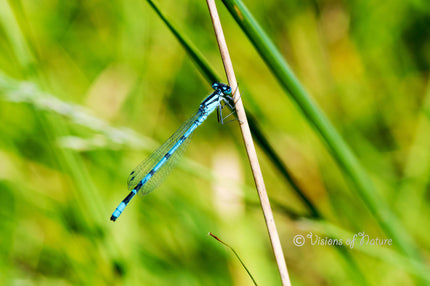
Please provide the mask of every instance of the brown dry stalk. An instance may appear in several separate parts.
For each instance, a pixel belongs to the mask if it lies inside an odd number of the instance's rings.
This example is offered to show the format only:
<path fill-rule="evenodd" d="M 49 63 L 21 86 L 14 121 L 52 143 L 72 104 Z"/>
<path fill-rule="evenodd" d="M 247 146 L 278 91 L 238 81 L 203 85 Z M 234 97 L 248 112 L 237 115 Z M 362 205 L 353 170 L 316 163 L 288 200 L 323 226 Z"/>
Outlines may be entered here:
<path fill-rule="evenodd" d="M 217 41 L 228 80 L 230 86 L 234 92 L 234 98 L 236 111 L 240 126 L 242 135 L 250 164 L 265 220 L 269 234 L 273 251 L 274 253 L 282 281 L 282 286 L 291 285 L 284 257 L 282 248 L 268 197 L 253 141 L 244 108 L 242 102 L 236 79 L 224 36 L 214 0 L 207 0 L 207 3 L 211 17 Z"/>

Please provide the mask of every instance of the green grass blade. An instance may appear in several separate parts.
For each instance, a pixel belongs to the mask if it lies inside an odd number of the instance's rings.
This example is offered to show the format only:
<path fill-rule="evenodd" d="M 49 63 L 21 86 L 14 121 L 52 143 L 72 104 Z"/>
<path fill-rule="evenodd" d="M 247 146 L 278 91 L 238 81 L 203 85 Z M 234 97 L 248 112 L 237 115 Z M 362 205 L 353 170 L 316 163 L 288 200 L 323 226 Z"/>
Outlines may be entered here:
<path fill-rule="evenodd" d="M 249 118 L 249 123 L 251 131 L 258 144 L 271 161 L 275 167 L 279 172 L 291 186 L 313 217 L 318 217 L 319 215 L 317 209 L 308 198 L 296 183 L 294 179 L 276 152 L 271 146 L 268 139 L 266 138 L 254 119 L 254 116 L 247 110 L 246 112 Z M 201 71 L 203 75 L 209 84 L 220 81 L 220 78 L 210 66 L 208 62 L 193 44 L 185 37 L 183 33 L 179 32 L 160 10 L 158 6 L 151 0 L 147 0 L 147 1 L 161 19 L 171 31 L 193 61 Z"/>
<path fill-rule="evenodd" d="M 318 218 L 322 218 L 321 215 L 317 209 L 295 182 L 295 180 L 287 169 L 285 165 L 279 156 L 273 148 L 267 138 L 262 132 L 258 125 L 257 121 L 252 114 L 247 111 L 248 122 L 251 128 L 252 133 L 253 137 L 264 151 L 281 174 L 292 187 L 295 192 L 305 205 L 310 213 L 311 217 Z"/>
<path fill-rule="evenodd" d="M 161 11 L 157 5 L 151 0 L 146 0 L 160 18 L 166 25 L 180 43 L 187 53 L 193 60 L 201 70 L 203 76 L 207 79 L 209 84 L 211 84 L 215 82 L 219 82 L 219 78 L 203 56 L 187 38 L 175 28 L 173 24 L 169 21 Z"/>
<path fill-rule="evenodd" d="M 319 212 L 314 204 L 309 200 L 307 196 L 296 183 L 294 179 L 277 153 L 273 148 L 267 138 L 259 127 L 255 118 L 247 109 L 246 111 L 249 125 L 254 138 L 260 147 L 278 171 L 291 186 L 308 210 L 311 218 L 318 218 L 323 219 L 323 216 Z M 202 71 L 203 76 L 207 79 L 210 84 L 214 81 L 219 81 L 219 77 L 214 73 L 212 68 L 210 68 L 208 63 L 197 49 L 177 30 L 161 12 L 152 0 L 147 0 L 151 6 L 175 36 L 200 70 Z M 354 259 L 350 257 L 345 249 L 339 249 L 341 256 L 349 266 L 349 268 L 359 282 L 360 280 L 362 285 L 368 285 L 368 284 L 363 273 L 357 269 Z M 284 206 L 280 209 L 291 218 L 296 219 L 308 215 L 298 214 Z M 271 202 L 276 206 L 278 205 L 275 199 Z"/>
<path fill-rule="evenodd" d="M 387 246 L 375 245 L 371 246 L 364 243 L 360 243 L 360 238 L 359 237 L 353 246 L 342 245 L 346 248 L 348 248 L 354 251 L 360 252 L 403 270 L 404 271 L 417 276 L 424 280 L 426 286 L 430 281 L 430 273 L 426 264 L 413 258 L 407 257 L 392 250 Z M 355 234 L 350 232 L 342 228 L 325 221 L 320 221 L 303 219 L 301 223 L 302 229 L 308 231 L 335 238 L 341 239 L 344 243 L 348 240 L 352 240 Z"/>
<path fill-rule="evenodd" d="M 255 47 L 258 52 L 285 91 L 289 93 L 296 102 L 307 119 L 318 132 L 321 136 L 334 157 L 343 170 L 349 177 L 354 185 L 358 195 L 364 202 L 371 212 L 376 218 L 379 224 L 386 234 L 395 241 L 398 247 L 403 253 L 417 258 L 419 255 L 416 249 L 406 231 L 400 224 L 387 205 L 375 190 L 366 172 L 338 132 L 306 91 L 292 71 L 276 47 L 245 6 L 240 0 L 223 0 L 223 2 L 231 14 Z"/>
<path fill-rule="evenodd" d="M 304 204 L 311 215 L 309 217 L 323 219 L 323 217 L 319 212 L 314 204 L 309 200 L 307 196 L 296 183 L 294 179 L 277 153 L 273 148 L 267 138 L 259 127 L 255 118 L 249 110 L 246 110 L 249 125 L 253 136 L 257 143 L 279 172 L 290 185 Z M 214 73 L 212 68 L 210 68 L 208 63 L 197 49 L 177 30 L 161 12 L 152 0 L 147 0 L 151 6 L 171 31 L 192 59 L 207 80 L 211 84 L 215 77 L 215 81 L 219 81 L 219 77 Z M 349 269 L 356 269 L 356 264 L 352 258 L 350 257 L 345 249 L 339 249 L 340 254 L 349 266 Z M 354 274 L 357 278 L 357 281 L 362 281 L 362 285 L 367 285 L 366 280 L 362 272 L 355 270 Z M 300 214 L 296 214 L 292 211 L 286 211 L 286 207 L 282 207 L 282 210 L 287 213 L 288 216 L 293 219 L 304 215 Z M 276 200 L 271 202 L 277 205 L 277 204 Z"/>

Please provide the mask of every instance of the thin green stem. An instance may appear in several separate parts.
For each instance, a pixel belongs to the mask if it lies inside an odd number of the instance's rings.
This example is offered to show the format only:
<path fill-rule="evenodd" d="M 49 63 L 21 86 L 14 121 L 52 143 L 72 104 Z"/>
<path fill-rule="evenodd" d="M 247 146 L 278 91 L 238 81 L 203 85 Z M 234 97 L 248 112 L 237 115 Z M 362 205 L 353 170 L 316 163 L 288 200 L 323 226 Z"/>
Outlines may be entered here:
<path fill-rule="evenodd" d="M 208 234 L 218 241 L 230 249 L 234 254 L 241 264 L 248 274 L 249 276 L 252 280 L 254 284 L 255 285 L 257 286 L 257 284 L 255 280 L 252 275 L 248 269 L 245 265 L 244 263 L 240 258 L 236 251 L 229 245 L 223 241 L 213 234 L 211 233 Z"/>
<path fill-rule="evenodd" d="M 393 214 L 385 202 L 374 188 L 371 181 L 366 172 L 336 129 L 306 91 L 286 62 L 279 51 L 245 6 L 240 0 L 223 0 L 223 2 L 231 14 L 255 47 L 261 57 L 265 62 L 285 91 L 295 100 L 305 117 L 318 132 L 333 156 L 354 185 L 358 195 L 376 218 L 379 224 L 386 234 L 395 241 L 396 245 L 403 253 L 416 258 L 420 257 L 417 250 L 409 236 L 404 228 Z"/>

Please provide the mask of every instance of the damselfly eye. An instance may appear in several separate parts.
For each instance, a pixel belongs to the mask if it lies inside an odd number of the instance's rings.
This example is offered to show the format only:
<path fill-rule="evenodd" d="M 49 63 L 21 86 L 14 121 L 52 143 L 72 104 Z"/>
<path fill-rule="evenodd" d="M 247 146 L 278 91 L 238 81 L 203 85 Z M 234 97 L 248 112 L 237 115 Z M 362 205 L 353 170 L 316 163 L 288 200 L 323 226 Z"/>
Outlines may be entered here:
<path fill-rule="evenodd" d="M 220 84 L 218 83 L 213 83 L 212 86 L 212 88 L 216 90 L 217 89 L 219 88 Z"/>
<path fill-rule="evenodd" d="M 222 89 L 224 93 L 231 94 L 231 88 L 228 86 L 223 86 Z"/>

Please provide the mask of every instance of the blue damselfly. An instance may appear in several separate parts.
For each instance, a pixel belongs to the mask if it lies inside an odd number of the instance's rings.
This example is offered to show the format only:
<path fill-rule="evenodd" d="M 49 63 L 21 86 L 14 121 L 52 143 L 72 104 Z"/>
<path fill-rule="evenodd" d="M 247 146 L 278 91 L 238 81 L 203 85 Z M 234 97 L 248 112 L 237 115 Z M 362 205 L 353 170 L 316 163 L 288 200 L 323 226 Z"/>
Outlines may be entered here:
<path fill-rule="evenodd" d="M 138 165 L 130 174 L 128 180 L 128 188 L 130 192 L 114 211 L 110 219 L 114 221 L 119 217 L 132 198 L 138 193 L 143 195 L 149 193 L 154 190 L 157 186 L 163 182 L 185 150 L 190 141 L 190 137 L 198 126 L 203 123 L 210 114 L 217 109 L 218 119 L 223 124 L 222 108 L 226 105 L 234 112 L 234 105 L 232 97 L 232 91 L 229 86 L 221 83 L 215 83 L 212 85 L 214 92 L 205 98 L 201 103 L 197 112 L 189 119 L 164 143 L 157 149 L 145 160 Z"/>

